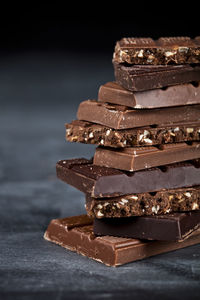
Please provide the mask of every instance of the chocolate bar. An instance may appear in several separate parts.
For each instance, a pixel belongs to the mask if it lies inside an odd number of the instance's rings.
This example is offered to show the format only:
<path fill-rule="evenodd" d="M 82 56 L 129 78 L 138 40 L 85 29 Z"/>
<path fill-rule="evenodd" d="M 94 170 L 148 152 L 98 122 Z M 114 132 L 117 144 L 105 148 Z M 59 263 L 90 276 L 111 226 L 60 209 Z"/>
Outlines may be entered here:
<path fill-rule="evenodd" d="M 162 37 L 157 40 L 154 40 L 150 38 L 138 38 L 131 37 L 127 38 L 123 38 L 116 43 L 115 50 L 113 57 L 118 62 L 125 62 L 129 64 L 148 64 L 152 65 L 169 64 L 181 64 L 196 63 L 200 63 L 200 37 L 196 37 L 195 39 L 191 39 L 188 37 Z"/>
<path fill-rule="evenodd" d="M 92 160 L 88 160 L 83 158 L 78 159 L 62 160 L 56 163 L 56 170 L 58 178 L 71 185 L 83 192 L 90 195 L 95 198 L 109 197 L 113 197 L 136 193 L 153 192 L 163 189 L 172 189 L 200 185 L 200 160 L 183 162 L 175 164 L 167 165 L 163 167 L 159 167 L 133 172 L 120 171 L 120 170 L 93 165 Z"/>
<path fill-rule="evenodd" d="M 168 66 L 162 65 L 153 66 L 145 65 L 133 65 L 121 64 L 113 61 L 113 65 L 114 69 L 115 79 L 118 84 L 122 86 L 126 89 L 132 91 L 142 91 L 160 88 L 165 88 L 168 86 L 182 84 L 192 82 L 200 81 L 200 65 L 166 65 Z"/>
<path fill-rule="evenodd" d="M 182 242 L 151 241 L 143 241 L 136 239 L 123 238 L 107 236 L 99 237 L 94 236 L 92 221 L 88 217 L 83 215 L 84 216 L 71 217 L 63 219 L 55 219 L 51 221 L 43 237 L 48 241 L 49 241 L 59 245 L 69 250 L 77 252 L 77 253 L 102 263 L 108 266 L 117 266 L 138 260 L 140 260 L 155 255 L 179 249 L 200 243 L 200 231 L 196 230 L 190 237 Z"/>
<path fill-rule="evenodd" d="M 173 212 L 182 212 L 196 210 L 200 210 L 200 185 L 195 187 L 163 190 L 156 192 L 145 193 L 141 193 L 110 198 L 105 198 L 99 199 L 93 198 L 89 195 L 86 196 L 86 207 L 87 213 L 90 217 L 103 218 L 118 218 L 135 216 L 154 215 L 167 214 Z"/>
<path fill-rule="evenodd" d="M 96 101 L 91 100 L 87 100 L 80 103 L 78 110 L 77 115 L 78 120 L 82 120 L 91 122 L 99 124 L 110 127 L 116 129 L 122 129 L 138 127 L 146 126 L 151 125 L 159 125 L 168 124 L 168 125 L 182 121 L 187 122 L 192 122 L 200 120 L 200 105 L 193 105 L 155 109 L 142 109 L 133 109 L 118 105 L 114 104 L 100 103 Z"/>
<path fill-rule="evenodd" d="M 109 82 L 99 87 L 98 100 L 100 102 L 105 102 L 117 104 L 122 105 L 133 108 L 142 109 L 147 109 L 166 107 L 185 105 L 196 104 L 200 103 L 200 82 L 197 82 L 167 87 L 164 89 L 155 89 L 146 91 L 138 92 L 132 92 L 124 88 L 115 82 Z"/>
<path fill-rule="evenodd" d="M 106 126 L 85 121 L 75 120 L 70 123 L 65 124 L 66 128 L 66 139 L 70 142 L 79 142 L 83 143 L 92 144 L 102 145 L 107 147 L 120 148 L 137 146 L 156 145 L 179 142 L 190 141 L 200 141 L 200 122 L 193 122 L 187 123 L 183 122 L 170 125 L 160 126 L 151 126 L 120 130 L 113 129 Z"/>
<path fill-rule="evenodd" d="M 191 212 L 179 213 L 174 213 L 165 215 L 153 216 L 146 216 L 123 218 L 114 218 L 94 219 L 94 234 L 98 236 L 104 236 L 106 235 L 111 236 L 144 239 L 153 240 L 176 241 L 181 241 L 189 237 L 196 229 L 200 227 L 200 211 L 195 211 Z"/>
<path fill-rule="evenodd" d="M 200 156 L 200 143 L 196 142 L 192 142 L 191 144 L 183 143 L 167 144 L 163 145 L 159 148 L 155 146 L 137 147 L 116 149 L 112 149 L 103 147 L 98 147 L 95 152 L 94 159 L 93 163 L 96 165 L 119 169 L 120 170 L 126 170 L 130 172 L 140 170 L 157 166 L 162 166 L 168 164 L 199 158 Z"/>

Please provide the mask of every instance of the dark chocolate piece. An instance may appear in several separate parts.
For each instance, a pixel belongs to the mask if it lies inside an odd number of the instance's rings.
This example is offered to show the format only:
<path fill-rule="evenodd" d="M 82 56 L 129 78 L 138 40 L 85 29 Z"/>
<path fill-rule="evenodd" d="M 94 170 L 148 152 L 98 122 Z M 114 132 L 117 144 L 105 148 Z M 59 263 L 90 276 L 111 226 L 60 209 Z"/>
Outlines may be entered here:
<path fill-rule="evenodd" d="M 113 197 L 136 193 L 153 192 L 163 189 L 171 189 L 194 186 L 200 184 L 200 161 L 182 162 L 165 166 L 160 168 L 154 168 L 133 172 L 127 172 L 109 168 L 93 165 L 92 160 L 88 160 L 81 157 L 80 159 L 64 160 L 59 161 L 56 165 L 56 169 L 58 178 L 71 185 L 83 192 L 90 195 L 95 198 L 109 197 Z"/>
<path fill-rule="evenodd" d="M 73 142 L 78 142 L 90 144 L 94 144 L 106 146 L 106 147 L 121 148 L 137 146 L 142 146 L 157 145 L 169 143 L 183 142 L 190 141 L 200 141 L 200 122 L 181 123 L 177 123 L 173 125 L 140 127 L 136 128 L 120 130 L 113 129 L 106 126 L 85 121 L 75 120 L 70 123 L 65 124 L 66 128 L 66 140 Z"/>
<path fill-rule="evenodd" d="M 131 65 L 127 66 L 126 64 L 120 64 L 116 62 L 113 62 L 114 69 L 115 79 L 118 84 L 131 91 L 142 91 L 154 89 L 167 87 L 168 86 L 198 81 L 200 81 L 200 65 L 170 65 L 166 66 L 162 65 L 153 66 L 145 65 Z"/>
<path fill-rule="evenodd" d="M 44 238 L 49 241 L 59 245 L 69 250 L 77 252 L 79 254 L 83 255 L 110 266 L 117 266 L 138 260 L 140 260 L 155 255 L 179 249 L 200 243 L 200 231 L 196 230 L 189 238 L 182 242 L 151 241 L 143 241 L 136 239 L 121 238 L 108 236 L 96 237 L 93 232 L 93 225 L 86 225 L 87 221 L 87 216 L 79 216 L 75 217 L 62 219 L 55 219 L 51 221 L 44 235 Z M 88 223 L 90 223 L 91 219 L 88 219 Z M 70 222 L 70 228 L 67 227 Z M 74 220 L 75 222 L 73 227 Z"/>
<path fill-rule="evenodd" d="M 196 104 L 200 103 L 200 83 L 198 82 L 172 86 L 164 89 L 155 89 L 146 91 L 138 92 L 132 92 L 123 88 L 115 82 L 108 82 L 100 87 L 98 95 L 98 101 L 103 102 L 112 103 L 129 107 L 141 109 L 147 109 L 166 107 L 185 105 Z"/>
<path fill-rule="evenodd" d="M 134 171 L 140 170 L 157 166 L 162 166 L 168 164 L 189 160 L 196 159 L 200 157 L 200 143 L 196 142 L 192 142 L 191 144 L 182 143 L 168 144 L 162 145 L 161 149 L 155 146 L 137 147 L 116 149 L 99 147 L 96 149 L 93 163 L 96 165 L 119 169 L 121 170 Z"/>
<path fill-rule="evenodd" d="M 104 235 L 120 237 L 133 238 L 153 240 L 176 241 L 180 241 L 185 239 L 189 237 L 193 231 L 200 227 L 200 211 L 195 211 L 191 212 L 181 213 L 176 213 L 164 215 L 154 216 L 146 216 L 123 218 L 114 218 L 94 219 L 94 234 L 98 236 L 104 236 Z"/>
<path fill-rule="evenodd" d="M 114 55 L 114 59 L 119 62 L 126 62 L 130 64 L 148 64 L 152 65 L 169 64 L 181 64 L 196 63 L 200 63 L 200 37 L 196 37 L 195 39 L 191 39 L 188 37 L 162 37 L 157 40 L 154 40 L 150 38 L 137 38 L 132 37 L 128 38 L 123 38 L 116 43 Z"/>
<path fill-rule="evenodd" d="M 200 210 L 200 186 L 190 188 L 183 188 L 167 190 L 162 190 L 157 192 L 147 193 L 142 193 L 122 196 L 118 197 L 99 199 L 93 198 L 89 195 L 86 196 L 86 209 L 89 216 L 99 218 L 116 218 L 136 216 L 152 215 L 156 215 L 165 214 L 173 212 L 179 212 L 195 210 Z"/>
<path fill-rule="evenodd" d="M 80 103 L 78 110 L 77 117 L 78 119 L 104 125 L 116 129 L 122 129 L 138 127 L 152 125 L 159 125 L 168 124 L 168 125 L 182 121 L 187 122 L 192 122 L 200 120 L 200 105 L 193 105 L 155 109 L 147 109 L 139 110 L 127 108 L 126 106 L 115 105 L 115 104 L 110 105 L 106 103 L 100 103 L 96 101 L 88 100 Z"/>

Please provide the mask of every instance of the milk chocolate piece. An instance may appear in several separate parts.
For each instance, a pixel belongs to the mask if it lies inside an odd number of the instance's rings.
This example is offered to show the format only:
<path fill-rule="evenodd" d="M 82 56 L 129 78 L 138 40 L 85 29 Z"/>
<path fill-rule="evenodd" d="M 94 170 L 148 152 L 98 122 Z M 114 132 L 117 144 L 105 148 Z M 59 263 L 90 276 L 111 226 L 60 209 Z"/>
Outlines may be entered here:
<path fill-rule="evenodd" d="M 130 64 L 148 64 L 152 65 L 167 64 L 181 64 L 196 63 L 200 63 L 200 37 L 196 37 L 195 39 L 191 39 L 188 37 L 162 37 L 157 40 L 154 40 L 150 38 L 137 38 L 132 37 L 128 38 L 123 38 L 116 43 L 115 50 L 113 57 L 118 62 L 126 62 Z"/>
<path fill-rule="evenodd" d="M 116 129 L 122 129 L 138 127 L 152 125 L 159 125 L 168 124 L 168 125 L 182 121 L 187 122 L 192 122 L 200 120 L 200 105 L 193 105 L 155 109 L 142 109 L 133 109 L 118 105 L 112 104 L 112 105 L 105 103 L 100 103 L 96 101 L 87 100 L 80 103 L 78 110 L 77 117 L 78 119 L 95 123 L 110 127 Z"/>
<path fill-rule="evenodd" d="M 99 199 L 93 198 L 89 195 L 86 196 L 86 206 L 87 214 L 92 217 L 101 218 L 118 218 L 135 216 L 154 215 L 167 214 L 173 212 L 180 212 L 196 210 L 200 210 L 200 185 L 195 187 L 174 189 L 168 190 L 162 190 L 157 192 L 147 193 L 149 192 L 122 196 L 118 197 Z"/>
<path fill-rule="evenodd" d="M 126 89 L 132 91 L 142 91 L 160 88 L 164 88 L 168 86 L 186 83 L 196 81 L 200 81 L 200 65 L 170 65 L 166 66 L 162 65 L 153 66 L 145 65 L 132 65 L 120 64 L 116 62 L 113 62 L 114 69 L 115 79 L 118 84 L 122 86 Z"/>
<path fill-rule="evenodd" d="M 143 241 L 136 239 L 123 238 L 107 236 L 99 237 L 94 237 L 92 221 L 89 218 L 87 222 L 87 216 L 79 216 L 75 217 L 62 219 L 55 219 L 51 221 L 44 235 L 44 238 L 49 241 L 59 245 L 69 250 L 74 251 L 84 256 L 91 258 L 108 266 L 117 266 L 138 260 L 140 260 L 155 255 L 179 249 L 200 243 L 200 231 L 196 230 L 189 238 L 182 242 L 151 241 Z M 68 227 L 68 223 L 70 223 L 70 228 Z M 75 223 L 73 227 L 73 222 Z"/>
<path fill-rule="evenodd" d="M 191 212 L 181 213 L 176 213 L 164 215 L 154 216 L 146 216 L 123 218 L 112 218 L 94 219 L 94 234 L 98 236 L 104 236 L 104 235 L 120 237 L 133 238 L 153 240 L 176 241 L 180 241 L 185 239 L 189 237 L 193 231 L 200 227 L 200 211 L 195 211 Z"/>
<path fill-rule="evenodd" d="M 134 108 L 143 108 L 141 109 L 150 108 L 148 109 L 157 108 L 175 106 L 194 104 L 200 104 L 200 82 L 194 82 L 192 85 L 191 83 L 167 87 L 164 89 L 156 89 L 140 92 L 132 92 L 125 89 L 121 86 L 115 82 L 108 82 L 100 87 L 98 95 L 98 101 L 112 103 Z"/>
<path fill-rule="evenodd" d="M 168 144 L 163 145 L 159 148 L 155 146 L 138 147 L 115 149 L 99 147 L 95 150 L 94 160 L 94 164 L 96 165 L 119 169 L 121 170 L 134 171 L 140 170 L 157 166 L 162 166 L 166 164 L 176 163 L 177 162 L 195 159 L 200 157 L 200 143 L 196 142 L 192 142 L 191 144 L 182 143 Z"/>
<path fill-rule="evenodd" d="M 200 184 L 200 161 L 182 162 L 165 166 L 160 168 L 154 168 L 132 172 L 127 172 L 109 168 L 93 165 L 92 160 L 88 160 L 83 158 L 78 159 L 62 160 L 56 164 L 56 169 L 58 178 L 71 185 L 83 192 L 90 195 L 95 198 L 109 197 L 113 197 L 136 193 L 153 192 L 163 189 L 171 189 L 194 186 Z"/>
<path fill-rule="evenodd" d="M 200 141 L 200 122 L 178 123 L 170 125 L 161 126 L 151 126 L 120 130 L 113 129 L 106 126 L 85 121 L 75 120 L 70 123 L 65 124 L 66 128 L 66 140 L 73 142 L 79 142 L 83 143 L 92 144 L 102 145 L 107 147 L 120 148 L 138 146 L 160 145 L 161 144 L 180 142 L 189 141 Z"/>

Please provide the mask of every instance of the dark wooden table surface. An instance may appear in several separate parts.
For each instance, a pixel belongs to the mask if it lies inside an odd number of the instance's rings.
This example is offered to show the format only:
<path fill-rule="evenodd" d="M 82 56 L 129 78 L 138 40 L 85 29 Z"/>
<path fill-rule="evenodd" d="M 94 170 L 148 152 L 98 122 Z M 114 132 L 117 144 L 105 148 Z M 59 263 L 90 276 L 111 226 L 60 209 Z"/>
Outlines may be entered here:
<path fill-rule="evenodd" d="M 70 57 L 67 53 L 53 53 L 27 53 L 4 57 L 0 62 L 0 208 L 0 299 L 112 299 L 200 299 L 200 245 L 194 246 L 125 265 L 118 268 L 110 268 L 43 240 L 43 234 L 51 219 L 84 213 L 84 195 L 80 192 L 58 180 L 55 174 L 55 165 L 58 160 L 76 157 L 91 157 L 94 152 L 94 146 L 66 143 L 65 138 L 65 132 L 64 123 L 75 119 L 76 111 L 80 101 L 90 98 L 96 98 L 99 85 L 113 79 L 113 71 L 110 57 L 100 57 L 96 56 L 76 58 L 76 53 Z"/>

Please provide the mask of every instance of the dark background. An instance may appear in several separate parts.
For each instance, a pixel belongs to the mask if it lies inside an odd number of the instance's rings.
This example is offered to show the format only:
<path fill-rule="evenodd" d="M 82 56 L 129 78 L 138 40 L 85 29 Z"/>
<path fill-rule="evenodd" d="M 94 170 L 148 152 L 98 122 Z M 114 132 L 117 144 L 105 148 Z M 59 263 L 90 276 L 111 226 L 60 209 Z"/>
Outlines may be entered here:
<path fill-rule="evenodd" d="M 66 16 L 44 16 L 8 17 L 0 21 L 0 205 L 0 296 L 5 299 L 87 299 L 136 298 L 145 299 L 169 299 L 199 299 L 200 261 L 200 245 L 126 265 L 116 269 L 110 268 L 49 243 L 43 240 L 43 234 L 51 219 L 84 213 L 84 195 L 56 178 L 55 165 L 59 159 L 68 159 L 74 157 L 92 157 L 95 147 L 91 145 L 71 144 L 65 141 L 65 123 L 75 119 L 78 105 L 83 100 L 96 98 L 99 86 L 114 79 L 112 64 L 112 54 L 116 40 L 126 36 L 151 37 L 187 35 L 193 37 L 200 34 L 195 9 L 185 15 L 180 11 L 176 14 L 173 7 L 162 1 L 161 14 L 150 14 L 151 2 L 146 7 L 142 1 L 138 9 L 129 7 L 127 3 L 122 3 L 109 13 L 106 5 L 98 3 L 95 12 L 87 15 L 83 13 L 78 15 L 76 10 L 71 10 Z M 192 15 L 192 20 L 187 19 Z"/>

